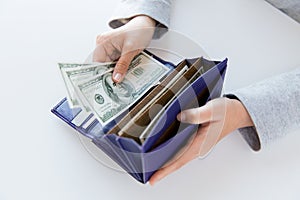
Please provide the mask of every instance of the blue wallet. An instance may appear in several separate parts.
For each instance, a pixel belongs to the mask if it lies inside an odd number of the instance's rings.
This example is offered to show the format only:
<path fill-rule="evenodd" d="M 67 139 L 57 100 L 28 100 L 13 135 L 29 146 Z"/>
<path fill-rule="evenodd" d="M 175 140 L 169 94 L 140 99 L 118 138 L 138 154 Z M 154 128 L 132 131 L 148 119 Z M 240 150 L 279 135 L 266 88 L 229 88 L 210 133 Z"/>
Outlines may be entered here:
<path fill-rule="evenodd" d="M 61 100 L 51 111 L 57 116 L 83 135 L 91 139 L 93 143 L 103 151 L 113 160 L 134 178 L 142 183 L 146 183 L 154 173 L 176 154 L 187 142 L 191 136 L 195 133 L 199 125 L 193 125 L 181 123 L 176 119 L 177 114 L 183 110 L 204 105 L 208 101 L 221 95 L 222 88 L 227 66 L 227 58 L 223 61 L 212 61 L 202 58 L 186 59 L 176 66 L 169 62 L 167 62 L 148 52 L 147 53 L 160 62 L 173 69 L 171 73 L 158 85 L 154 86 L 141 100 L 130 108 L 129 111 L 119 116 L 116 120 L 104 127 L 94 118 L 92 114 L 81 119 L 79 123 L 75 120 L 84 111 L 79 108 L 70 108 L 66 99 Z M 133 118 L 138 112 L 148 102 L 155 97 L 156 98 L 153 105 L 140 116 Z M 170 81 L 174 76 L 178 79 L 173 86 L 161 95 L 157 95 Z M 183 67 L 187 68 L 186 72 L 178 77 L 179 72 Z M 144 131 L 147 133 L 143 138 L 139 134 Z M 157 104 L 160 104 L 159 110 L 154 108 Z M 129 122 L 133 126 L 128 126 Z M 124 125 L 127 125 L 126 131 Z"/>

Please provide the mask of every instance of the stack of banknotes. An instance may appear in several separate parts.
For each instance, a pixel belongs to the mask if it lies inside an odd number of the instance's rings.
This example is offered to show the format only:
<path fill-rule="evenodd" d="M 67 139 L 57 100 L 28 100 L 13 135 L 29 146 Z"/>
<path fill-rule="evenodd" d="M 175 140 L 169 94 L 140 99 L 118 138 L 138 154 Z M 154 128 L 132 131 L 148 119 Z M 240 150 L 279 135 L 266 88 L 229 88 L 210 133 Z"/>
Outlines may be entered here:
<path fill-rule="evenodd" d="M 93 113 L 103 127 L 108 124 L 125 111 L 136 102 L 153 86 L 159 83 L 160 80 L 167 75 L 170 69 L 147 54 L 143 52 L 135 57 L 131 63 L 124 79 L 121 83 L 115 83 L 112 79 L 112 75 L 116 62 L 98 63 L 71 64 L 69 63 L 59 63 L 59 67 L 67 90 L 67 97 L 70 107 L 73 108 L 79 107 L 89 113 Z"/>

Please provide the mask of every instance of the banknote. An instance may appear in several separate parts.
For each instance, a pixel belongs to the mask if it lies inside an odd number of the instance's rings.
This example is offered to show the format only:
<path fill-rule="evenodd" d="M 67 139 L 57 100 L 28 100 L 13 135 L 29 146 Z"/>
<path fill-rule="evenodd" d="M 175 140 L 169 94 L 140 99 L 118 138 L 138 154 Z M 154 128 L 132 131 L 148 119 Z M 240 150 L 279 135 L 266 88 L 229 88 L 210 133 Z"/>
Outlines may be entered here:
<path fill-rule="evenodd" d="M 58 63 L 59 68 L 64 82 L 66 87 L 67 93 L 67 99 L 69 104 L 71 108 L 75 107 L 72 102 L 73 102 L 75 98 L 73 97 L 75 92 L 71 82 L 69 78 L 67 77 L 66 72 L 68 70 L 73 70 L 81 68 L 86 66 L 90 66 L 92 64 L 76 63 Z"/>
<path fill-rule="evenodd" d="M 82 100 L 77 94 L 78 93 L 74 90 L 75 86 L 86 80 L 99 74 L 101 74 L 114 71 L 113 70 L 115 65 L 115 63 L 108 63 L 104 64 L 99 64 L 81 67 L 78 69 L 66 69 L 65 73 L 67 78 L 71 83 L 72 85 L 70 89 L 68 89 L 72 91 L 70 98 L 71 104 L 75 107 L 79 107 L 86 106 Z"/>
<path fill-rule="evenodd" d="M 165 76 L 170 70 L 169 68 L 155 60 L 146 54 L 141 53 L 132 62 L 124 79 L 121 83 L 114 83 L 112 80 L 112 72 L 107 72 L 95 76 L 86 81 L 76 85 L 80 98 L 84 98 L 100 123 L 104 126 L 110 122 L 125 111 L 146 93 L 151 87 L 159 82 L 161 78 Z"/>
<path fill-rule="evenodd" d="M 69 104 L 71 108 L 83 106 L 82 101 L 80 104 L 80 101 L 74 88 L 74 86 L 85 80 L 98 74 L 101 74 L 105 72 L 112 71 L 115 65 L 115 62 L 111 62 L 107 63 L 101 63 L 81 64 L 59 63 L 59 67 L 65 83 L 67 91 L 67 97 Z"/>
<path fill-rule="evenodd" d="M 75 69 L 83 66 L 87 66 L 91 64 L 85 64 L 69 63 L 58 63 L 59 68 L 64 82 L 66 87 L 67 92 L 67 96 L 68 102 L 72 102 L 71 97 L 72 93 L 74 93 L 74 90 L 70 81 L 67 77 L 65 71 L 68 69 Z M 72 103 L 69 103 L 70 107 L 74 107 Z"/>

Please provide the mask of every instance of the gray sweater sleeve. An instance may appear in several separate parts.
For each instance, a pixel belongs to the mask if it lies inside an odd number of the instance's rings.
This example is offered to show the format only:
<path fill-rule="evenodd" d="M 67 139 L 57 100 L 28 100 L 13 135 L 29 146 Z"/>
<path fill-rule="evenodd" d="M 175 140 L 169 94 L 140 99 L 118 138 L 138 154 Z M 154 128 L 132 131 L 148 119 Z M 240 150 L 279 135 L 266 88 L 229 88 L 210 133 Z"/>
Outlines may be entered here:
<path fill-rule="evenodd" d="M 168 30 L 169 29 L 167 29 L 170 23 L 171 0 L 122 0 L 121 2 L 116 9 L 113 15 L 113 16 L 109 22 L 109 24 L 112 28 L 116 28 L 121 26 L 128 22 L 129 20 L 135 16 L 140 15 L 146 15 L 150 17 L 155 20 L 157 21 L 156 29 L 154 34 L 154 38 L 158 38 Z"/>
<path fill-rule="evenodd" d="M 272 5 L 274 6 L 283 12 L 288 15 L 295 20 L 300 23 L 300 1 L 298 0 L 265 0 L 268 2 Z"/>
<path fill-rule="evenodd" d="M 300 68 L 297 68 L 296 70 L 259 82 L 245 88 L 240 89 L 233 92 L 231 94 L 236 96 L 244 105 L 249 113 L 254 123 L 255 127 L 240 128 L 239 131 L 253 150 L 259 150 L 267 144 L 283 136 L 292 131 L 300 129 Z"/>

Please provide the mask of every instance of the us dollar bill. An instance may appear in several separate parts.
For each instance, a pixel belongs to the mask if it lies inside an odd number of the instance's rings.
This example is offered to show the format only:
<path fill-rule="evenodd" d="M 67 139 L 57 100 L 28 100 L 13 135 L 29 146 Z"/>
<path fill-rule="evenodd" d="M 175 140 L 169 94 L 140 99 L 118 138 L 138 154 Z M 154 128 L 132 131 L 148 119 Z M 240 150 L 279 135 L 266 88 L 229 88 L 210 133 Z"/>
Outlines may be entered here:
<path fill-rule="evenodd" d="M 78 107 L 82 107 L 83 105 L 75 90 L 75 85 L 79 84 L 79 83 L 88 79 L 98 74 L 102 74 L 105 72 L 112 71 L 115 65 L 115 62 L 111 62 L 107 63 L 100 63 L 82 64 L 60 63 L 59 62 L 59 66 L 67 91 L 67 97 L 69 105 L 71 108 Z"/>
<path fill-rule="evenodd" d="M 85 82 L 80 83 L 76 87 L 80 97 L 85 99 L 84 101 L 88 103 L 90 108 L 97 118 L 100 123 L 104 126 L 113 120 L 125 111 L 145 94 L 151 87 L 159 82 L 161 78 L 165 76 L 170 70 L 169 68 L 155 60 L 146 54 L 141 53 L 132 62 L 124 79 L 121 83 L 114 83 L 112 79 L 112 72 L 107 72 L 95 76 Z"/>

